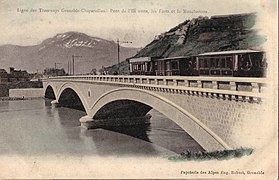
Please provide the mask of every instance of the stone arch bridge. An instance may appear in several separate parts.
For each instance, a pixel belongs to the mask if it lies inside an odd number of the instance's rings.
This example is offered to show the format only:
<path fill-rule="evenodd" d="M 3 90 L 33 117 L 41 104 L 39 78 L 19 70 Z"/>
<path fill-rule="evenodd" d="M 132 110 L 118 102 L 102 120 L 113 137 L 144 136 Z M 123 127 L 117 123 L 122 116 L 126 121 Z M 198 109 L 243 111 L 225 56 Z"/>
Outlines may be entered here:
<path fill-rule="evenodd" d="M 132 123 L 136 124 L 148 119 L 147 113 L 153 108 L 159 111 L 177 124 L 196 140 L 205 150 L 209 151 L 229 149 L 244 147 L 253 147 L 257 136 L 253 130 L 262 120 L 261 116 L 264 110 L 263 101 L 263 91 L 265 88 L 265 79 L 261 78 L 210 77 L 146 76 L 104 76 L 83 75 L 79 76 L 69 76 L 48 78 L 43 80 L 43 85 L 46 97 L 53 99 L 52 103 L 64 106 L 83 109 L 88 115 L 80 118 L 81 126 L 88 128 L 94 126 L 103 125 L 107 122 L 114 122 L 121 125 Z"/>

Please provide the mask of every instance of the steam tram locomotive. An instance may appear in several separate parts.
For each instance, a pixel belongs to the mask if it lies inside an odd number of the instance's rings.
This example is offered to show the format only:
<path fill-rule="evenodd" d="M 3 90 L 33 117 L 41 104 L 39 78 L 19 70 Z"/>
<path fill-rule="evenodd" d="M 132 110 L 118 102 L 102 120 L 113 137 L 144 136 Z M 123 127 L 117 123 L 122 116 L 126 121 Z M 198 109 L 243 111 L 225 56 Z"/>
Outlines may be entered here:
<path fill-rule="evenodd" d="M 265 53 L 261 51 L 249 50 L 235 50 L 231 51 L 211 52 L 196 55 L 198 56 L 169 57 L 171 58 L 157 58 L 147 57 L 133 58 L 129 60 L 130 66 L 130 74 L 135 75 L 146 75 L 169 76 L 223 76 L 246 77 L 263 77 L 266 69 L 267 64 L 266 62 Z"/>

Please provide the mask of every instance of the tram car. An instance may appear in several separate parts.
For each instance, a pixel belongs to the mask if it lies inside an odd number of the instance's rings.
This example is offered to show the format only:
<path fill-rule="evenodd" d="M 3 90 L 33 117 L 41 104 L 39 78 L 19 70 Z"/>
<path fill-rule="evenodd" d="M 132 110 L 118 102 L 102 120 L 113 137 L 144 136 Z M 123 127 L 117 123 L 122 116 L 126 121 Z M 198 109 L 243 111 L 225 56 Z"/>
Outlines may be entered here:
<path fill-rule="evenodd" d="M 154 66 L 155 62 L 154 62 L 156 58 L 150 57 L 138 57 L 140 58 L 135 58 L 129 59 L 129 63 L 130 67 L 129 67 L 131 76 L 132 75 L 155 75 L 155 70 L 156 68 Z"/>
<path fill-rule="evenodd" d="M 169 76 L 222 76 L 245 77 L 263 77 L 267 66 L 265 55 L 265 53 L 261 51 L 249 50 L 232 50 L 234 51 L 229 51 L 211 52 L 203 53 L 196 56 L 171 57 L 169 58 L 154 58 L 148 57 L 134 58 L 129 60 L 130 66 L 130 74 L 135 75 L 146 75 Z"/>

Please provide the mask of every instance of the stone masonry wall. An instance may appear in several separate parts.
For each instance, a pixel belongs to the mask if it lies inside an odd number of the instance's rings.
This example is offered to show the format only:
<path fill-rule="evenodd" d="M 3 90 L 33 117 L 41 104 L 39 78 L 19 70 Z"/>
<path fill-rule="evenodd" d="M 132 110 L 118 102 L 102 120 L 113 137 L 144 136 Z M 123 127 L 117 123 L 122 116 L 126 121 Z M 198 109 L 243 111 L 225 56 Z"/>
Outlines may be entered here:
<path fill-rule="evenodd" d="M 168 98 L 185 109 L 187 111 L 196 117 L 210 129 L 220 137 L 229 145 L 234 148 L 245 147 L 253 147 L 257 144 L 257 140 L 261 134 L 259 132 L 255 132 L 256 127 L 260 126 L 261 123 L 264 123 L 264 114 L 265 108 L 264 103 L 251 103 L 242 101 L 230 100 L 227 99 L 225 100 L 217 98 L 207 97 L 203 96 L 179 94 L 173 94 L 159 93 L 163 96 L 169 96 Z"/>
<path fill-rule="evenodd" d="M 10 89 L 9 92 L 9 97 L 22 97 L 24 96 L 25 98 L 34 97 L 44 97 L 44 92 L 43 88 L 28 88 L 26 89 Z"/>

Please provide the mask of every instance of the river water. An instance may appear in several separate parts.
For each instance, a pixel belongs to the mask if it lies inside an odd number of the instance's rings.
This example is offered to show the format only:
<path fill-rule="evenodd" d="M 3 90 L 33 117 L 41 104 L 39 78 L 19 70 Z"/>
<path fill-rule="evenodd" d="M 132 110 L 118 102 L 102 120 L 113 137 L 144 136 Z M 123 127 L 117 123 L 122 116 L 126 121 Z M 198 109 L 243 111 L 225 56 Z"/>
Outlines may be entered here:
<path fill-rule="evenodd" d="M 0 155 L 53 155 L 55 154 L 80 155 L 115 156 L 156 156 L 169 155 L 187 150 L 196 151 L 202 150 L 201 146 L 194 141 L 189 135 L 173 122 L 157 111 L 152 109 L 150 113 L 152 116 L 150 126 L 131 128 L 95 129 L 87 130 L 80 127 L 79 118 L 85 115 L 85 112 L 77 110 L 61 107 L 55 107 L 51 106 L 50 100 L 40 99 L 35 100 L 13 101 L 4 101 L 0 102 L 0 119 L 1 123 L 0 130 Z"/>

